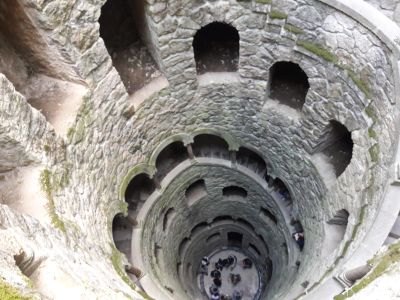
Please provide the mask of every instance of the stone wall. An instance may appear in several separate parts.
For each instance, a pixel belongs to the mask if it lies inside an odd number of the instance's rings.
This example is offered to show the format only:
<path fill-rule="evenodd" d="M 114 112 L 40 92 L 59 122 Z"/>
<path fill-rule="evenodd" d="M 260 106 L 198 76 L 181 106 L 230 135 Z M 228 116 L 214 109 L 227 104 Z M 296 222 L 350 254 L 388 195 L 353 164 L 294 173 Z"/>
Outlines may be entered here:
<path fill-rule="evenodd" d="M 151 97 L 132 115 L 126 91 L 99 36 L 97 23 L 104 0 L 81 1 L 39 1 L 23 0 L 23 4 L 49 44 L 56 48 L 68 66 L 68 77 L 84 80 L 90 91 L 62 148 L 53 136 L 49 145 L 53 151 L 50 160 L 44 159 L 47 136 L 52 135 L 44 119 L 24 102 L 22 97 L 12 90 L 8 81 L 1 77 L 1 102 L 8 108 L 2 109 L 1 120 L 12 132 L 0 140 L 5 142 L 11 135 L 21 149 L 13 153 L 19 164 L 26 164 L 35 159 L 48 163 L 55 180 L 64 173 L 70 179 L 64 188 L 54 191 L 55 210 L 65 224 L 68 242 L 52 245 L 34 245 L 32 249 L 63 249 L 63 254 L 57 257 L 78 274 L 79 281 L 98 269 L 107 270 L 88 282 L 89 290 L 104 285 L 104 295 L 118 295 L 117 289 L 136 298 L 115 272 L 109 273 L 112 250 L 111 223 L 114 215 L 122 210 L 119 189 L 127 172 L 140 163 L 147 163 L 152 153 L 163 140 L 177 133 L 192 133 L 201 128 L 215 129 L 230 134 L 239 145 L 249 145 L 262 153 L 274 175 L 284 180 L 293 195 L 295 216 L 302 221 L 307 235 L 307 242 L 296 286 L 304 281 L 317 282 L 337 258 L 343 256 L 342 262 L 356 249 L 367 232 L 385 191 L 397 144 L 397 113 L 392 61 L 394 54 L 377 36 L 350 17 L 318 1 L 284 1 L 271 5 L 254 2 L 218 1 L 150 1 L 146 10 L 154 55 L 170 86 Z M 212 21 L 228 22 L 238 29 L 240 37 L 239 83 L 198 86 L 191 40 L 198 29 Z M 263 109 L 266 99 L 269 68 L 277 61 L 288 60 L 298 63 L 308 75 L 311 86 L 299 118 L 295 119 L 278 108 L 274 110 Z M 351 131 L 354 144 L 353 158 L 348 168 L 329 191 L 310 157 L 332 118 L 341 122 Z M 319 254 L 325 238 L 321 223 L 327 221 L 338 210 L 345 208 L 350 212 L 350 223 L 343 242 L 338 251 L 322 260 Z M 3 227 L 27 230 L 20 219 L 11 214 L 15 222 L 6 223 Z M 87 261 L 87 269 L 79 271 L 74 259 Z M 81 252 L 76 252 L 72 245 L 79 245 Z M 57 235 L 56 231 L 50 231 L 49 236 Z M 39 227 L 32 223 L 32 229 Z"/>

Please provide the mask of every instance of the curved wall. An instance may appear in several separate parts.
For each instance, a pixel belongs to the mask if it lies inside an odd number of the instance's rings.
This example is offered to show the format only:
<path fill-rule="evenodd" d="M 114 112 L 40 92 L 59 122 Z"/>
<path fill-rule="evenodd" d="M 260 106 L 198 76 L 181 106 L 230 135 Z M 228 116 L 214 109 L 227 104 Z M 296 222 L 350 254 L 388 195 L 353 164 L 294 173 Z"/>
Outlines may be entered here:
<path fill-rule="evenodd" d="M 163 141 L 177 134 L 185 134 L 190 137 L 184 144 L 190 144 L 197 130 L 215 130 L 231 137 L 230 144 L 257 149 L 266 162 L 270 176 L 281 178 L 287 186 L 293 199 L 293 214 L 302 224 L 307 235 L 306 245 L 302 253 L 299 273 L 280 288 L 280 279 L 272 278 L 269 297 L 279 299 L 303 292 L 302 283 L 307 280 L 311 287 L 325 276 L 331 277 L 359 247 L 370 231 L 379 224 L 374 224 L 393 173 L 398 140 L 398 86 L 398 45 L 389 39 L 399 35 L 399 27 L 387 27 L 387 23 L 372 31 L 370 24 L 359 24 L 363 10 L 355 11 L 355 7 L 310 0 L 299 2 L 282 1 L 271 5 L 256 2 L 216 1 L 174 1 L 167 4 L 163 1 L 149 1 L 146 11 L 146 44 L 169 83 L 168 87 L 154 92 L 136 111 L 132 111 L 133 105 L 98 33 L 98 19 L 104 1 L 43 1 L 21 1 L 47 42 L 59 50 L 62 60 L 83 78 L 89 89 L 67 138 L 62 143 L 47 127 L 42 134 L 47 136 L 38 142 L 33 134 L 25 141 L 21 136 L 26 128 L 31 132 L 44 121 L 31 106 L 22 103 L 18 109 L 34 116 L 22 120 L 10 131 L 27 156 L 33 148 L 36 156 L 51 172 L 56 183 L 65 175 L 69 181 L 54 189 L 52 195 L 54 210 L 65 225 L 68 243 L 60 243 L 59 247 L 69 254 L 77 247 L 81 248 L 80 256 L 86 260 L 94 252 L 100 253 L 97 260 L 104 259 L 103 272 L 97 278 L 106 285 L 110 276 L 126 294 L 133 293 L 119 278 L 128 276 L 122 271 L 125 259 L 118 260 L 116 273 L 109 275 L 105 270 L 112 266 L 113 248 L 111 225 L 113 217 L 124 210 L 120 189 L 127 174 L 140 165 L 150 165 L 152 155 Z M 225 82 L 214 73 L 214 83 L 208 83 L 197 77 L 192 46 L 193 38 L 198 29 L 214 21 L 227 22 L 238 30 L 240 38 L 239 68 L 234 82 Z M 298 64 L 308 76 L 310 87 L 301 111 L 291 110 L 284 106 L 275 104 L 267 96 L 270 66 L 279 61 L 291 61 Z M 340 122 L 350 131 L 354 143 L 352 161 L 338 180 L 325 178 L 324 166 L 316 158 L 331 119 Z M 330 255 L 322 256 L 327 236 L 321 224 L 332 218 L 335 212 L 345 208 L 350 214 L 348 226 L 342 242 Z M 6 114 L 0 115 L 5 121 L 14 109 L 12 99 L 19 99 L 20 95 L 9 89 L 10 83 L 2 76 L 2 82 L 7 88 L 0 91 Z M 7 228 L 21 228 L 23 221 L 15 217 L 16 222 L 3 222 Z M 279 271 L 281 259 L 270 246 L 271 254 Z M 63 239 L 49 230 L 50 239 Z M 49 249 L 47 245 L 34 245 L 34 249 Z M 46 144 L 54 150 L 46 157 Z M 169 258 L 164 261 L 176 264 L 176 260 Z M 8 236 L 10 240 L 27 240 Z M 67 262 L 77 269 L 76 262 Z M 33 227 L 42 228 L 31 220 Z M 221 183 L 232 185 L 227 180 Z M 270 238 L 279 236 L 279 231 Z"/>

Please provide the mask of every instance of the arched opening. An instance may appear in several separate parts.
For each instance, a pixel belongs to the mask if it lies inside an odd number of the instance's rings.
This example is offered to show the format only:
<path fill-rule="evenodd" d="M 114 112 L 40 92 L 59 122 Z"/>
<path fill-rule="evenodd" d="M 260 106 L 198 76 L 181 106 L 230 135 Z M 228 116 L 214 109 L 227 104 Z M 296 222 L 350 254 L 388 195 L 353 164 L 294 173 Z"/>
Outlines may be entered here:
<path fill-rule="evenodd" d="M 211 243 L 212 243 L 216 242 L 220 240 L 221 236 L 219 232 L 218 232 L 216 233 L 215 233 L 209 236 L 206 240 L 206 244 Z"/>
<path fill-rule="evenodd" d="M 240 147 L 238 152 L 236 153 L 236 157 L 237 163 L 246 167 L 250 169 L 261 176 L 263 176 L 266 172 L 266 164 L 263 158 L 253 151 L 248 149 L 244 147 Z"/>
<path fill-rule="evenodd" d="M 234 72 L 238 70 L 239 52 L 239 33 L 234 27 L 225 23 L 213 22 L 201 28 L 195 35 L 193 41 L 193 48 L 197 71 L 198 74 L 203 74 L 207 72 Z"/>
<path fill-rule="evenodd" d="M 305 238 L 304 231 L 302 224 L 298 220 L 292 219 L 290 224 L 293 226 L 294 233 L 293 231 L 292 236 L 295 241 L 299 247 L 300 251 L 302 251 L 304 247 L 305 242 Z M 286 252 L 287 250 L 287 245 L 285 242 Z"/>
<path fill-rule="evenodd" d="M 206 196 L 207 196 L 207 192 L 204 180 L 200 179 L 190 185 L 187 189 L 185 193 L 185 196 L 189 206 L 193 204 L 197 201 Z"/>
<path fill-rule="evenodd" d="M 241 233 L 235 232 L 228 232 L 227 235 L 228 242 L 228 246 L 241 248 L 242 246 L 243 235 Z"/>
<path fill-rule="evenodd" d="M 150 195 L 156 190 L 156 186 L 153 180 L 149 178 L 148 174 L 141 173 L 134 177 L 130 182 L 125 192 L 125 200 L 128 204 L 128 208 L 130 212 L 137 212 Z"/>
<path fill-rule="evenodd" d="M 228 221 L 232 221 L 234 220 L 232 216 L 219 216 L 215 218 L 214 218 L 212 222 L 214 226 L 215 224 L 216 226 L 216 223 Z"/>
<path fill-rule="evenodd" d="M 277 220 L 274 214 L 271 213 L 267 208 L 261 207 L 260 210 L 260 215 L 263 219 L 265 221 L 268 223 L 270 221 L 275 222 L 273 223 L 277 224 Z"/>
<path fill-rule="evenodd" d="M 195 236 L 200 232 L 204 230 L 208 226 L 207 222 L 203 222 L 196 225 L 196 226 L 192 228 L 191 233 L 190 232 L 191 237 Z"/>
<path fill-rule="evenodd" d="M 331 225 L 347 226 L 348 222 L 349 214 L 348 210 L 342 209 L 338 211 L 337 211 L 333 217 L 327 223 Z"/>
<path fill-rule="evenodd" d="M 261 253 L 258 248 L 254 245 L 250 243 L 248 247 L 248 249 L 255 257 L 259 257 L 261 254 Z"/>
<path fill-rule="evenodd" d="M 101 10 L 101 15 L 99 19 L 100 29 L 100 34 L 111 57 L 114 66 L 118 72 L 126 88 L 128 94 L 132 94 L 155 78 L 160 76 L 157 65 L 152 57 L 146 44 L 147 40 L 146 36 L 148 32 L 147 25 L 145 19 L 145 1 L 141 0 L 136 1 L 118 0 L 108 0 L 103 6 Z"/>
<path fill-rule="evenodd" d="M 250 231 L 255 232 L 255 228 L 254 227 L 251 223 L 246 220 L 242 218 L 238 218 L 236 222 L 242 226 L 247 228 Z"/>
<path fill-rule="evenodd" d="M 298 64 L 290 62 L 282 61 L 276 63 L 270 68 L 269 81 L 269 97 L 280 102 L 280 103 L 291 107 L 298 110 L 301 110 L 304 104 L 307 93 L 310 86 L 308 80 L 306 73 L 302 70 Z"/>
<path fill-rule="evenodd" d="M 351 132 L 342 124 L 334 120 L 331 120 L 328 127 L 328 132 L 323 138 L 324 141 L 320 147 L 321 151 L 327 158 L 329 162 L 333 167 L 336 175 L 338 177 L 342 174 L 350 163 L 352 158 L 353 148 L 353 141 L 351 136 Z"/>
<path fill-rule="evenodd" d="M 286 206 L 290 209 L 289 210 L 291 209 L 293 203 L 291 195 L 287 187 L 284 182 L 280 179 L 279 178 L 275 178 L 272 183 L 272 187 L 275 192 L 277 193 L 278 197 L 284 204 Z"/>
<path fill-rule="evenodd" d="M 170 207 L 164 215 L 163 224 L 163 231 L 166 231 L 170 225 L 173 218 L 176 214 L 175 209 Z"/>
<path fill-rule="evenodd" d="M 217 136 L 209 134 L 202 134 L 195 137 L 194 140 L 193 147 L 194 155 L 198 157 L 213 157 L 218 158 L 229 159 L 229 146 L 225 140 Z"/>
<path fill-rule="evenodd" d="M 223 197 L 229 200 L 237 199 L 238 198 L 242 198 L 242 199 L 247 197 L 247 192 L 244 188 L 236 186 L 230 186 L 223 188 Z"/>
<path fill-rule="evenodd" d="M 158 156 L 156 160 L 156 167 L 157 171 L 155 177 L 159 182 L 174 168 L 180 163 L 187 159 L 188 159 L 188 154 L 187 149 L 182 142 L 178 141 L 179 142 L 174 142 L 170 144 L 161 151 Z"/>
<path fill-rule="evenodd" d="M 130 259 L 131 251 L 132 229 L 132 225 L 126 217 L 122 214 L 117 214 L 114 218 L 112 224 L 112 230 L 113 240 L 116 247 L 119 251 L 123 253 Z"/>

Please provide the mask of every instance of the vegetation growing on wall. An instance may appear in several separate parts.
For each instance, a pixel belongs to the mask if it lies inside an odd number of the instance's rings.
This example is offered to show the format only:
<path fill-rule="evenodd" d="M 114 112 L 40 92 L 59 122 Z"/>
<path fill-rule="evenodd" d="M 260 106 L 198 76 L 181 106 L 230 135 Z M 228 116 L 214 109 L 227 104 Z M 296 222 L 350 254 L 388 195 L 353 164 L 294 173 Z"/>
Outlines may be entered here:
<path fill-rule="evenodd" d="M 41 190 L 44 192 L 48 200 L 47 207 L 48 212 L 51 219 L 51 222 L 54 227 L 58 229 L 64 233 L 66 233 L 65 223 L 61 220 L 56 212 L 54 200 L 53 195 L 52 176 L 51 172 L 47 169 L 46 169 L 41 172 L 40 177 Z"/>
<path fill-rule="evenodd" d="M 337 64 L 338 62 L 338 58 L 332 53 L 323 47 L 323 46 L 310 42 L 299 40 L 298 42 L 297 40 L 297 45 L 302 47 L 307 50 L 320 57 L 327 61 Z"/>
<path fill-rule="evenodd" d="M 371 92 L 369 88 L 367 83 L 363 80 L 352 70 L 348 66 L 344 66 L 339 62 L 339 58 L 334 54 L 320 45 L 315 43 L 302 40 L 298 40 L 296 44 L 327 61 L 332 63 L 343 70 L 347 71 L 347 74 L 356 86 L 364 93 L 367 98 L 371 98 Z"/>
<path fill-rule="evenodd" d="M 35 298 L 24 296 L 22 296 L 20 292 L 15 288 L 11 286 L 5 282 L 0 278 L 0 299 L 3 300 L 32 300 Z"/>
<path fill-rule="evenodd" d="M 293 25 L 287 24 L 285 24 L 284 27 L 284 29 L 294 34 L 302 34 L 305 32 L 302 29 Z"/>
<path fill-rule="evenodd" d="M 288 17 L 288 15 L 282 12 L 276 10 L 272 10 L 269 14 L 269 17 L 272 19 L 287 19 Z"/>
<path fill-rule="evenodd" d="M 348 298 L 352 296 L 360 291 L 366 287 L 372 282 L 379 277 L 389 271 L 392 266 L 400 262 L 400 241 L 395 244 L 389 246 L 388 250 L 383 256 L 376 257 L 368 262 L 368 264 L 373 266 L 372 271 L 366 276 L 362 279 L 350 289 L 342 294 L 335 296 L 333 300 L 343 300 Z"/>

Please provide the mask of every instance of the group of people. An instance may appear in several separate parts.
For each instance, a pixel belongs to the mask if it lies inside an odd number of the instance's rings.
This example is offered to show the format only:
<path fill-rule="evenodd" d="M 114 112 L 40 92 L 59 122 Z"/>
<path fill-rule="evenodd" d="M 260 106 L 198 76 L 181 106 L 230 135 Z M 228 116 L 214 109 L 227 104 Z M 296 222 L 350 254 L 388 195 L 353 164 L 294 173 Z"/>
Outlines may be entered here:
<path fill-rule="evenodd" d="M 229 255 L 226 259 L 219 258 L 218 260 L 214 265 L 214 269 L 210 273 L 213 282 L 209 289 L 210 295 L 210 300 L 241 300 L 243 296 L 243 292 L 236 290 L 233 291 L 232 295 L 225 295 L 220 292 L 220 288 L 222 285 L 221 275 L 221 271 L 225 268 L 226 269 L 230 268 L 231 272 L 236 266 L 237 264 L 237 257 L 234 255 Z M 208 257 L 203 257 L 201 264 L 200 273 L 204 275 L 208 275 L 208 267 L 210 262 Z M 237 285 L 241 280 L 241 274 L 230 273 L 229 278 L 233 286 Z M 253 263 L 249 258 L 246 258 L 241 261 L 241 265 L 243 269 L 251 268 Z"/>

